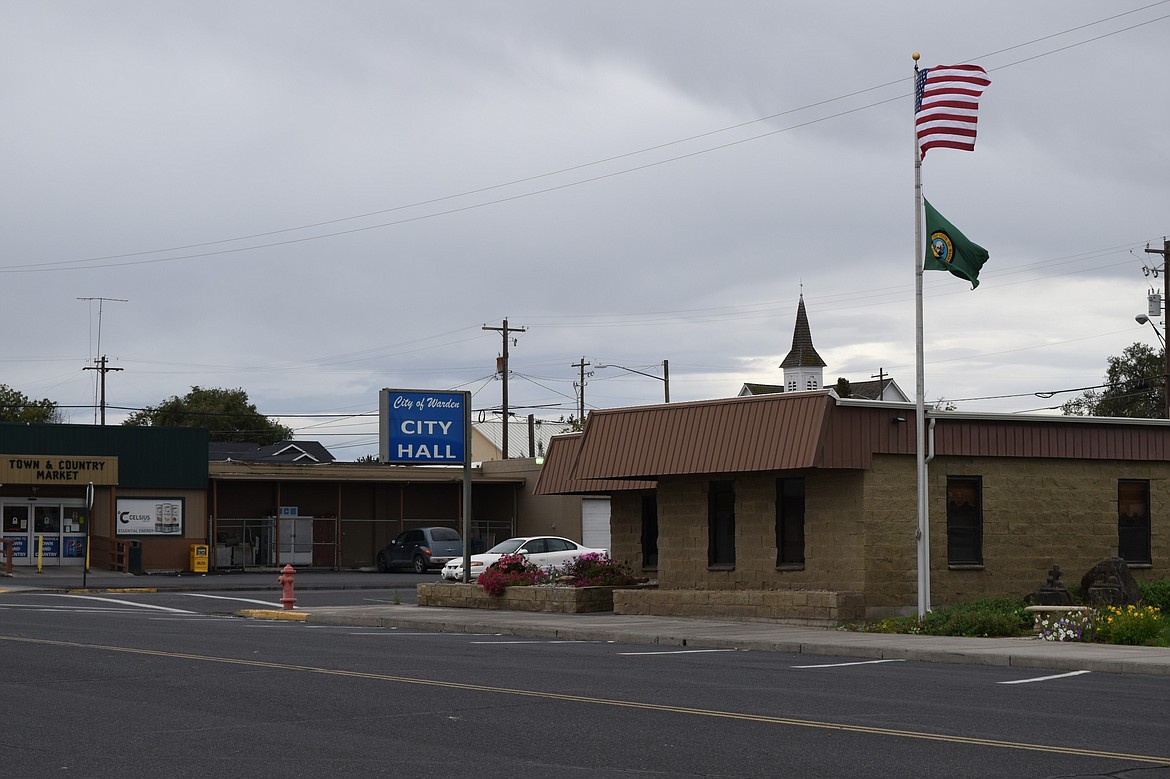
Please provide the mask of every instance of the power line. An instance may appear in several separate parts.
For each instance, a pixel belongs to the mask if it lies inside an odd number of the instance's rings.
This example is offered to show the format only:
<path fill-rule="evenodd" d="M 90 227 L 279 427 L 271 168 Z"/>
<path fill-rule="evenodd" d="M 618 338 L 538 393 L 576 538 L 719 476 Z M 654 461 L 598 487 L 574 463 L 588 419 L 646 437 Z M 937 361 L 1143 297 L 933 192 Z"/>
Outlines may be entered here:
<path fill-rule="evenodd" d="M 709 137 L 903 83 L 905 78 L 879 84 L 737 124 L 589 162 L 440 197 L 339 218 L 241 236 L 151 250 L 43 263 L 0 266 L 0 273 L 61 271 L 178 261 L 283 246 L 405 224 L 548 193 L 658 166 L 717 151 L 844 116 L 908 97 L 907 93 L 763 133 L 653 162 L 534 191 L 384 223 L 250 246 L 134 261 L 130 258 L 213 246 L 307 230 L 440 203 L 573 172 Z M 980 57 L 986 58 L 1074 32 L 1164 4 L 1170 0 L 1162 0 L 1143 7 L 1121 13 L 1008 47 Z M 1170 18 L 1165 15 L 990 69 L 1000 70 L 1064 51 Z M 106 262 L 122 259 L 128 262 Z"/>

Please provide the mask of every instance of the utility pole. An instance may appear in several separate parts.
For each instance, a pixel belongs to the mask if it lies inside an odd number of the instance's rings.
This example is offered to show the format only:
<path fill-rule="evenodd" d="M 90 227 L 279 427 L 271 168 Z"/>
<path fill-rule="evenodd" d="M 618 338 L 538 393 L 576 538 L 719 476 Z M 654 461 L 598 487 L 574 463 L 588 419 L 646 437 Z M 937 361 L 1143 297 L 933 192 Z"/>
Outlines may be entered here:
<path fill-rule="evenodd" d="M 116 367 L 108 367 L 108 362 L 107 358 L 104 354 L 102 357 L 94 360 L 96 366 L 86 366 L 82 370 L 97 370 L 100 374 L 100 425 L 105 427 L 106 392 L 105 391 L 105 376 L 108 371 L 120 371 L 124 368 Z"/>
<path fill-rule="evenodd" d="M 571 364 L 571 367 L 575 367 L 580 369 L 579 393 L 578 416 L 578 422 L 583 428 L 585 417 L 585 402 L 584 395 L 585 391 L 586 377 L 585 367 L 592 365 L 584 359 L 583 355 L 579 363 Z"/>
<path fill-rule="evenodd" d="M 508 365 L 509 355 L 509 335 L 513 332 L 526 332 L 526 328 L 510 328 L 506 317 L 502 322 L 502 327 L 491 327 L 484 325 L 481 329 L 500 332 L 503 340 L 502 355 L 497 364 L 497 372 L 502 373 L 502 417 L 503 421 L 502 438 L 503 459 L 509 459 L 509 429 L 510 425 L 508 387 L 509 369 Z"/>
<path fill-rule="evenodd" d="M 1164 285 L 1163 306 L 1170 307 L 1170 264 L 1166 261 L 1170 260 L 1170 239 L 1164 238 L 1164 245 L 1162 249 L 1151 249 L 1148 244 L 1144 252 L 1152 254 L 1160 254 L 1164 260 L 1162 269 Z M 1163 385 L 1166 417 L 1170 421 L 1170 349 L 1163 343 L 1165 372 L 1163 378 Z M 1163 318 L 1163 328 L 1165 329 L 1170 316 Z M 1170 308 L 1163 310 L 1170 314 Z"/>
<path fill-rule="evenodd" d="M 100 425 L 105 427 L 105 410 L 106 406 L 105 383 L 105 376 L 107 372 L 124 370 L 120 368 L 107 367 L 108 359 L 104 355 L 94 359 L 95 366 L 87 366 L 82 370 L 98 370 L 100 374 Z M 91 303 L 96 300 L 99 304 L 96 348 L 95 352 L 101 355 L 101 330 L 104 302 L 127 302 L 129 300 L 96 296 L 98 297 L 79 297 L 78 300 L 86 301 Z"/>

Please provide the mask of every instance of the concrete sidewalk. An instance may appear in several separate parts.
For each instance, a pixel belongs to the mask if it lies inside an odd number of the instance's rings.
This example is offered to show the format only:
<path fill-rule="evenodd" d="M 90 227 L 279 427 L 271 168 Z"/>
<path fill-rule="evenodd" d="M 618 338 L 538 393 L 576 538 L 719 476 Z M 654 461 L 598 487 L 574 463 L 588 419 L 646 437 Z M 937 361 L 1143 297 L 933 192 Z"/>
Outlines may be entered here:
<path fill-rule="evenodd" d="M 247 616 L 262 618 L 294 618 L 312 624 L 515 636 L 567 640 L 605 641 L 679 649 L 735 649 L 878 660 L 904 660 L 1170 677 L 1170 648 L 1129 647 L 1098 644 L 1048 642 L 1032 638 L 966 638 L 865 633 L 729 620 L 616 615 L 610 612 L 587 614 L 565 614 L 387 605 L 248 611 Z M 185 591 L 276 588 L 276 571 L 218 574 L 161 574 L 137 576 L 106 571 L 87 574 L 87 586 L 93 590 L 137 589 Z M 414 586 L 419 581 L 434 581 L 436 577 L 344 571 L 297 572 L 297 589 L 388 589 Z M 0 591 L 64 591 L 80 587 L 80 569 L 57 569 L 40 574 L 27 568 L 10 577 L 0 577 Z"/>

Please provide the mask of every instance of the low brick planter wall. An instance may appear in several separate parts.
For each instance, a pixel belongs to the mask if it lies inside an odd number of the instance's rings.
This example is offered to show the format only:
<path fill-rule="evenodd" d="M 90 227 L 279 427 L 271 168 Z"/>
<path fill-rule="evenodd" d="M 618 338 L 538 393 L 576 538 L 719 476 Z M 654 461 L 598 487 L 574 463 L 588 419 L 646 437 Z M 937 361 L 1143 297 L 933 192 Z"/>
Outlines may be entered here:
<path fill-rule="evenodd" d="M 864 595 L 859 592 L 812 590 L 708 590 L 686 589 L 623 589 L 613 593 L 614 614 L 634 615 L 699 617 L 753 621 L 771 621 L 810 626 L 833 626 L 864 620 Z"/>
<path fill-rule="evenodd" d="M 423 606 L 566 613 L 604 612 L 613 610 L 615 587 L 560 587 L 526 586 L 508 587 L 501 596 L 491 596 L 476 584 L 450 583 L 436 583 L 417 585 L 417 604 Z"/>

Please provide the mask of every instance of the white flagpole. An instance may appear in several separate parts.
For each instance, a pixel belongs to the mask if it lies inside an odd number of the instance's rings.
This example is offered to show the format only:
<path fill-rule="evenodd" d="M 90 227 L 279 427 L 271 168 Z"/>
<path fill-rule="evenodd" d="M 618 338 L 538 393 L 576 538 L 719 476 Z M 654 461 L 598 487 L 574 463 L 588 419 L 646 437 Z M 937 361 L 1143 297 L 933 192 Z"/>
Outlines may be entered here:
<path fill-rule="evenodd" d="M 920 621 L 930 609 L 930 574 L 928 488 L 927 479 L 924 386 L 923 325 L 923 217 L 921 173 L 921 155 L 915 126 L 914 135 L 915 192 L 914 197 L 915 219 L 915 246 L 914 250 L 915 286 L 915 327 L 916 407 L 915 411 L 916 429 L 917 500 L 917 575 L 918 615 Z M 912 55 L 914 60 L 914 90 L 917 95 L 918 61 L 920 55 L 916 52 Z"/>

